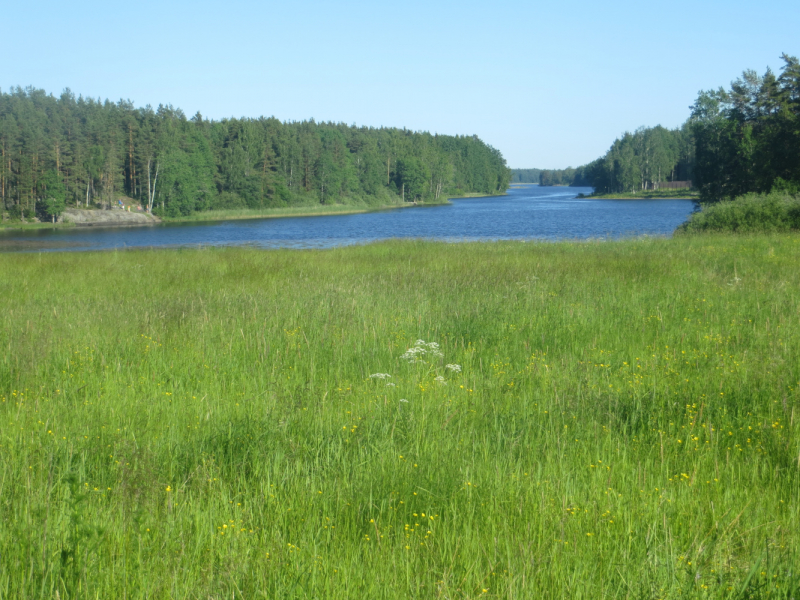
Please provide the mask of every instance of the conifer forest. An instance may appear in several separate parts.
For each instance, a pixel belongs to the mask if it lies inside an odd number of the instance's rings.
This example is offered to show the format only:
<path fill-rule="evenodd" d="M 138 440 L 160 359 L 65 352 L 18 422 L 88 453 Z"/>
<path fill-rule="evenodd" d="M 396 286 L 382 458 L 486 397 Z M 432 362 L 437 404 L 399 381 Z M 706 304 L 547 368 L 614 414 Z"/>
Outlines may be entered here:
<path fill-rule="evenodd" d="M 283 122 L 273 117 L 208 120 L 199 113 L 190 118 L 172 105 L 138 108 L 129 101 L 109 102 L 78 96 L 66 89 L 58 98 L 39 89 L 17 87 L 0 93 L 0 199 L 8 218 L 31 217 L 38 213 L 56 213 L 65 206 L 111 206 L 123 196 L 158 215 L 178 217 L 209 209 L 266 208 L 296 205 L 357 202 L 370 205 L 382 205 L 405 201 L 443 202 L 447 195 L 501 193 L 512 177 L 501 153 L 475 136 L 438 135 L 395 128 L 377 128 L 315 121 Z"/>

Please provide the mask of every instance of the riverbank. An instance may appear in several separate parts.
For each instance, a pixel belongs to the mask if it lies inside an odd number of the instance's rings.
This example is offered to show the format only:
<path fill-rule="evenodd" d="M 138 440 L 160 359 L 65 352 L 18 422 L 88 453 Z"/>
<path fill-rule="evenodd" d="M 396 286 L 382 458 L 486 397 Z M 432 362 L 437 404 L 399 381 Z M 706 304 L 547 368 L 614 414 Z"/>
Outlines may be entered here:
<path fill-rule="evenodd" d="M 501 192 L 488 194 L 482 193 L 466 193 L 462 195 L 454 196 L 449 196 L 448 199 L 459 199 L 486 198 L 508 196 L 507 190 L 506 192 Z"/>
<path fill-rule="evenodd" d="M 411 202 L 374 206 L 344 205 L 314 205 L 256 209 L 210 210 L 177 217 L 159 217 L 141 212 L 129 212 L 121 210 L 77 209 L 67 209 L 57 222 L 31 222 L 7 221 L 0 223 L 0 231 L 27 230 L 81 227 L 127 227 L 150 226 L 162 223 L 173 223 L 278 218 L 357 214 L 404 208 L 445 205 L 449 203 L 449 199 L 441 202 Z"/>
<path fill-rule="evenodd" d="M 423 206 L 434 206 L 450 203 L 446 201 L 435 203 L 431 202 L 403 203 L 373 206 L 345 205 L 316 205 L 258 209 L 213 210 L 195 213 L 191 215 L 178 217 L 163 217 L 163 221 L 171 223 L 188 222 L 217 221 L 276 218 L 303 217 L 357 214 Z"/>
<path fill-rule="evenodd" d="M 708 236 L 573 243 L 441 243 L 397 240 L 316 252 L 222 248 L 7 255 L 0 260 L 0 316 L 0 498 L 3 591 L 8 598 L 311 597 L 326 598 L 439 597 L 545 598 L 557 595 L 586 598 L 691 597 L 758 597 L 766 589 L 797 590 L 800 559 L 800 489 L 798 485 L 800 312 L 800 247 L 795 236 Z"/>
<path fill-rule="evenodd" d="M 100 210 L 68 208 L 59 216 L 59 223 L 70 224 L 81 227 L 141 226 L 154 225 L 160 223 L 161 219 L 145 212 L 135 211 L 130 212 L 122 209 Z"/>
<path fill-rule="evenodd" d="M 33 222 L 26 222 L 14 220 L 9 220 L 0 222 L 0 234 L 5 231 L 7 232 L 20 231 L 35 230 L 59 228 L 74 228 L 76 224 L 58 222 L 54 223 L 50 222 L 41 222 L 37 221 Z"/>
<path fill-rule="evenodd" d="M 699 192 L 693 190 L 682 189 L 678 190 L 665 190 L 643 191 L 620 193 L 577 195 L 581 198 L 594 199 L 627 199 L 631 200 L 652 199 L 682 199 L 699 200 Z"/>
<path fill-rule="evenodd" d="M 0 231 L 34 230 L 85 227 L 131 227 L 156 225 L 162 222 L 161 218 L 142 212 L 130 212 L 119 209 L 104 210 L 96 209 L 68 208 L 61 214 L 56 222 L 42 221 L 33 222 L 7 221 L 0 223 Z"/>

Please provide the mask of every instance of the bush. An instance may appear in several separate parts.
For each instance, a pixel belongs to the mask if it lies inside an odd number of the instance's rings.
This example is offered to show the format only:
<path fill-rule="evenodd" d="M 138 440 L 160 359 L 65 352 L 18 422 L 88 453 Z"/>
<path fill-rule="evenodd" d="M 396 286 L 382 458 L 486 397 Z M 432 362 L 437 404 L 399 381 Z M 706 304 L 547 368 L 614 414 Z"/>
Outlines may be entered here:
<path fill-rule="evenodd" d="M 728 232 L 746 233 L 767 232 L 787 232 L 800 230 L 800 197 L 777 191 L 766 194 L 750 193 L 730 201 L 725 201 L 704 206 L 701 211 L 692 214 L 688 221 L 680 226 L 675 233 Z"/>
<path fill-rule="evenodd" d="M 213 208 L 219 210 L 242 209 L 247 208 L 247 204 L 244 199 L 234 192 L 228 192 L 226 191 L 219 194 L 213 204 Z"/>

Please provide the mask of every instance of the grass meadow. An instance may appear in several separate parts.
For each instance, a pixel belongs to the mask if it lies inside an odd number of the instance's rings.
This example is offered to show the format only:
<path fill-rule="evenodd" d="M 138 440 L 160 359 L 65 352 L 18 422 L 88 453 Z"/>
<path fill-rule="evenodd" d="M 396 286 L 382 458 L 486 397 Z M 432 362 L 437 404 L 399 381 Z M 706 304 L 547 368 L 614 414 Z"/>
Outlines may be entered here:
<path fill-rule="evenodd" d="M 215 249 L 0 255 L 0 598 L 92 599 L 425 598 L 800 598 L 800 268 L 800 236 L 724 236 L 576 243 L 448 243 L 397 241 L 322 251 Z"/>

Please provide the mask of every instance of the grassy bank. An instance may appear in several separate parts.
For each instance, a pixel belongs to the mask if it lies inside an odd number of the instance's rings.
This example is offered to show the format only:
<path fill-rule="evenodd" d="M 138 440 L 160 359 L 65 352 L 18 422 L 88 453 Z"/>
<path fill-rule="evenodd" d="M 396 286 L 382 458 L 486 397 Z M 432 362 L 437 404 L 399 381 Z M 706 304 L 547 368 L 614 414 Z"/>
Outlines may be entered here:
<path fill-rule="evenodd" d="M 405 241 L 322 251 L 264 251 L 237 249 L 0 255 L 0 346 L 0 598 L 17 598 L 787 598 L 800 595 L 800 474 L 799 469 L 800 238 L 774 235 L 630 240 L 621 242 L 448 244 Z"/>
<path fill-rule="evenodd" d="M 717 233 L 730 232 L 751 234 L 756 233 L 768 233 L 800 231 L 800 196 L 779 192 L 764 194 L 750 193 L 730 201 L 705 204 L 700 211 L 692 214 L 688 221 L 678 228 L 677 233 Z"/>
<path fill-rule="evenodd" d="M 427 206 L 448 203 L 444 201 L 439 203 L 428 202 L 415 204 L 411 202 L 374 206 L 368 205 L 356 205 L 346 204 L 297 206 L 263 209 L 247 209 L 213 210 L 195 213 L 191 215 L 178 217 L 163 217 L 164 222 L 184 222 L 270 218 L 316 216 L 339 214 L 354 214 L 417 206 Z"/>
<path fill-rule="evenodd" d="M 0 234 L 3 231 L 28 230 L 48 229 L 57 228 L 68 228 L 75 227 L 75 223 L 68 223 L 36 222 L 26 222 L 20 221 L 7 220 L 3 221 L 0 221 Z"/>
<path fill-rule="evenodd" d="M 699 192 L 687 189 L 678 189 L 674 190 L 664 190 L 642 191 L 623 193 L 597 194 L 593 194 L 586 196 L 587 198 L 598 199 L 699 199 Z"/>
<path fill-rule="evenodd" d="M 507 196 L 507 191 L 502 193 L 487 194 L 483 193 L 464 193 L 460 195 L 454 196 L 449 196 L 448 199 L 471 198 L 485 198 L 503 196 Z"/>
<path fill-rule="evenodd" d="M 442 202 L 419 202 L 415 204 L 410 202 L 382 205 L 354 204 L 320 204 L 258 209 L 232 209 L 203 211 L 177 217 L 161 216 L 162 221 L 171 223 L 186 222 L 220 221 L 250 219 L 315 216 L 353 214 L 416 206 L 426 206 L 448 204 L 447 199 Z M 7 221 L 0 223 L 0 230 L 18 230 L 75 227 L 75 223 L 65 223 Z M 133 223 L 128 226 L 141 226 L 141 223 Z"/>

